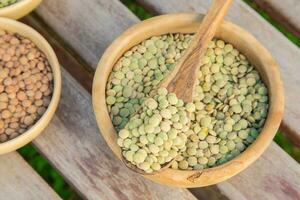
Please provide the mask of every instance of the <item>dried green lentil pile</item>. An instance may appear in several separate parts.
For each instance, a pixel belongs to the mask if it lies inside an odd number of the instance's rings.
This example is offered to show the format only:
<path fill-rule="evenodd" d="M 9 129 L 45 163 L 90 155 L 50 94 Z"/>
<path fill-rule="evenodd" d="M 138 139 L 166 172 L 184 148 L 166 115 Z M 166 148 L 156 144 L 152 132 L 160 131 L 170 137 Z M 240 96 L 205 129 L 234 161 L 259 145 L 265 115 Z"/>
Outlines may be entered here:
<path fill-rule="evenodd" d="M 22 0 L 0 0 L 0 9 L 4 7 L 6 7 L 16 3 Z"/>
<path fill-rule="evenodd" d="M 198 73 L 198 79 L 194 99 L 195 111 L 191 116 L 192 124 L 190 129 L 192 132 L 188 138 L 187 149 L 172 167 L 175 169 L 201 169 L 222 164 L 230 160 L 238 155 L 249 145 L 254 141 L 261 130 L 267 116 L 268 102 L 267 89 L 261 80 L 259 74 L 249 62 L 246 57 L 233 48 L 232 44 L 227 44 L 221 40 L 213 40 L 210 44 L 206 54 L 203 59 L 203 65 Z"/>
<path fill-rule="evenodd" d="M 142 105 L 142 109 L 138 113 L 134 115 L 126 125 L 125 128 L 119 131 L 119 137 L 117 141 L 118 145 L 122 148 L 123 156 L 130 162 L 148 173 L 159 170 L 161 169 L 162 165 L 169 162 L 177 156 L 179 152 L 184 151 L 187 140 L 187 135 L 186 133 L 189 129 L 189 119 L 182 100 L 178 100 L 176 94 L 172 93 L 168 93 L 167 89 L 163 88 L 160 88 L 154 98 L 147 98 Z"/>
<path fill-rule="evenodd" d="M 188 46 L 192 38 L 191 35 L 175 35 L 171 34 L 158 37 L 154 37 L 141 43 L 125 53 L 123 57 L 119 59 L 119 60 L 114 67 L 107 84 L 106 91 L 107 96 L 106 100 L 112 121 L 117 130 L 123 129 L 129 120 L 129 116 L 137 111 L 144 100 L 149 94 L 153 87 L 157 86 L 166 75 L 170 71 L 181 56 L 183 52 Z"/>
<path fill-rule="evenodd" d="M 227 44 L 221 40 L 214 39 L 210 44 L 203 61 L 203 65 L 199 71 L 195 91 L 194 102 L 185 105 L 187 111 L 191 112 L 190 118 L 191 123 L 188 131 L 184 132 L 188 138 L 183 152 L 177 162 L 173 163 L 172 168 L 177 169 L 202 169 L 219 165 L 230 160 L 241 153 L 247 146 L 253 142 L 261 130 L 267 115 L 268 105 L 267 89 L 262 82 L 258 73 L 242 54 L 230 44 Z M 119 130 L 125 127 L 133 113 L 137 112 L 143 102 L 151 90 L 157 86 L 160 82 L 173 67 L 189 44 L 192 38 L 191 34 L 167 34 L 169 35 L 156 36 L 146 40 L 125 53 L 123 57 L 116 63 L 110 76 L 107 86 L 107 105 L 115 128 Z"/>
<path fill-rule="evenodd" d="M 33 125 L 44 113 L 50 102 L 53 86 L 53 76 L 48 62 L 45 56 L 36 46 L 33 42 L 17 34 L 8 32 L 0 29 L 0 143 L 1 143 L 14 138 L 23 133 Z"/>

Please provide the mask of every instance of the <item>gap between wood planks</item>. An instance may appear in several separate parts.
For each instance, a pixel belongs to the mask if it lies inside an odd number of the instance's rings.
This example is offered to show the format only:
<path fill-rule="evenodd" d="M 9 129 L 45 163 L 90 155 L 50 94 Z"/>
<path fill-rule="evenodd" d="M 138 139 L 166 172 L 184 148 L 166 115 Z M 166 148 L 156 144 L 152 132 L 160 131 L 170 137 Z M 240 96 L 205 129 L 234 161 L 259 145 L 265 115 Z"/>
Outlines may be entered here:
<path fill-rule="evenodd" d="M 264 11 L 267 12 L 268 15 L 277 22 L 297 37 L 300 38 L 300 29 L 297 27 L 285 16 L 280 11 L 267 1 L 261 0 L 254 0 L 254 2 L 258 7 L 259 8 Z M 295 17 L 297 17 L 296 15 Z"/>

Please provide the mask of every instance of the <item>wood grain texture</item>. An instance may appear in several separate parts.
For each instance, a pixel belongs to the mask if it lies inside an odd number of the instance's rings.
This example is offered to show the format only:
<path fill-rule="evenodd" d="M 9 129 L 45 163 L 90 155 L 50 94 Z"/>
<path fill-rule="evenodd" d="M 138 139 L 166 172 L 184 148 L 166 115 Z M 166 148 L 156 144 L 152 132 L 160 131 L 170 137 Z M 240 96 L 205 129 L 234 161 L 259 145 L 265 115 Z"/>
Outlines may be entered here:
<path fill-rule="evenodd" d="M 27 163 L 17 152 L 11 152 L 11 153 L 0 156 L 0 199 L 19 200 L 19 199 L 26 200 L 49 200 L 47 199 L 55 200 L 61 199 L 47 184 Z"/>
<path fill-rule="evenodd" d="M 299 87 L 300 83 L 300 72 L 299 68 L 300 56 L 300 49 L 293 44 L 260 16 L 250 7 L 240 0 L 233 1 L 233 3 L 226 18 L 231 21 L 244 28 L 251 33 L 269 50 L 280 66 L 281 74 L 285 87 L 285 95 L 286 101 L 284 118 L 281 126 L 284 132 L 293 140 L 295 144 L 300 145 L 300 125 L 299 121 L 300 117 L 300 107 L 298 103 L 300 99 Z M 137 1 L 159 14 L 163 13 L 182 12 L 205 12 L 209 6 L 210 1 L 196 0 L 182 1 L 184 0 L 174 0 L 170 1 L 166 0 L 139 0 Z"/>
<path fill-rule="evenodd" d="M 289 31 L 296 35 L 296 36 L 300 38 L 300 19 L 299 15 L 300 7 L 300 1 L 298 0 L 285 0 L 284 2 L 280 0 L 255 0 L 254 2 L 262 9 L 266 11 L 271 17 L 277 21 L 282 25 Z"/>
<path fill-rule="evenodd" d="M 174 92 L 177 96 L 185 102 L 193 102 L 193 94 L 195 82 L 197 77 L 197 73 L 201 64 L 201 60 L 206 51 L 208 45 L 215 35 L 216 32 L 224 18 L 231 4 L 232 0 L 213 0 L 208 12 L 201 23 L 200 27 L 195 34 L 191 43 L 186 51 L 179 61 L 176 65 L 174 69 L 163 81 L 161 85 L 166 87 L 169 92 Z"/>
<path fill-rule="evenodd" d="M 126 199 L 177 199 L 195 199 L 195 197 L 187 190 L 168 187 L 159 185 L 145 179 L 126 168 L 113 154 L 99 133 L 94 117 L 91 104 L 91 97 L 89 93 L 64 70 L 62 70 L 63 77 L 62 96 L 61 102 L 55 116 L 50 124 L 41 136 L 36 139 L 33 143 L 52 164 L 55 168 L 59 170 L 62 174 L 79 192 L 86 199 L 105 199 L 109 200 Z"/>

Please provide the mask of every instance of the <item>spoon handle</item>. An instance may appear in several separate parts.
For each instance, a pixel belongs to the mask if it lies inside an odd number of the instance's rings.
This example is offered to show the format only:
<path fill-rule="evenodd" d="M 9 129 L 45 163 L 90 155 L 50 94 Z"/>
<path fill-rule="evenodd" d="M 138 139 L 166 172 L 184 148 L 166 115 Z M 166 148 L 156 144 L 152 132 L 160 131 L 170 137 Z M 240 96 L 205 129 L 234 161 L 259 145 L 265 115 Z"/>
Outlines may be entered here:
<path fill-rule="evenodd" d="M 198 70 L 200 66 L 202 58 L 206 50 L 209 43 L 213 38 L 219 26 L 227 12 L 231 4 L 232 0 L 214 0 L 208 12 L 204 18 L 199 29 L 197 31 L 189 47 L 183 56 L 175 67 L 174 71 L 171 76 L 167 77 L 166 84 L 168 91 L 176 93 L 178 97 L 182 99 L 186 102 L 192 102 L 193 88 Z"/>

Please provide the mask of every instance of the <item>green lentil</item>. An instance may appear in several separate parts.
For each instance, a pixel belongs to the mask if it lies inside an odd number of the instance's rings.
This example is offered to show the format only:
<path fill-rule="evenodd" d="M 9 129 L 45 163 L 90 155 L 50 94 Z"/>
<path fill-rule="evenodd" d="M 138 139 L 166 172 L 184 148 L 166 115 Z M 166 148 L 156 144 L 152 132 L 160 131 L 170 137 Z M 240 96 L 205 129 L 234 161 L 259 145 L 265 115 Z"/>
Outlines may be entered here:
<path fill-rule="evenodd" d="M 195 109 L 195 104 L 191 103 L 187 103 L 186 106 L 186 110 L 191 113 L 195 111 L 196 107 Z"/>

